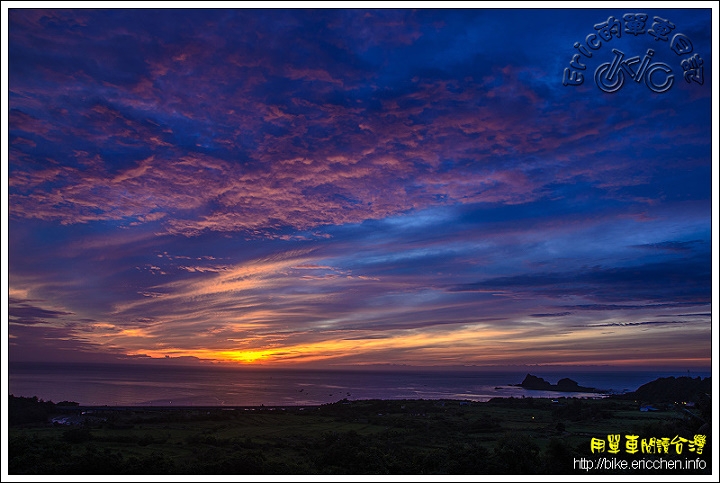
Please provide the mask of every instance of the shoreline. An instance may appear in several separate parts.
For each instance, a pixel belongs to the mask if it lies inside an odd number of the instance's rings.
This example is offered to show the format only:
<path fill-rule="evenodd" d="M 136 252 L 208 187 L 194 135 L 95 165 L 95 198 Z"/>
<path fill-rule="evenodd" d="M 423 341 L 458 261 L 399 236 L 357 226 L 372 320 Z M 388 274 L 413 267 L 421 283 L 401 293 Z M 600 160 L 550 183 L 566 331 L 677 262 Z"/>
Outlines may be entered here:
<path fill-rule="evenodd" d="M 219 373 L 201 371 L 169 377 L 165 371 L 142 373 L 148 382 L 139 382 L 137 373 L 98 370 L 79 374 L 65 371 L 39 371 L 26 374 L 10 373 L 8 392 L 20 397 L 37 397 L 47 401 L 76 401 L 84 406 L 175 407 L 272 407 L 317 406 L 335 402 L 343 398 L 355 400 L 382 399 L 452 399 L 484 402 L 496 398 L 554 398 L 563 397 L 596 398 L 627 394 L 656 379 L 668 377 L 689 377 L 682 374 L 652 373 L 637 372 L 626 377 L 609 374 L 593 378 L 571 371 L 555 374 L 535 373 L 553 382 L 569 377 L 583 383 L 564 391 L 558 391 L 556 385 L 548 384 L 542 388 L 522 387 L 523 373 L 467 374 L 451 374 L 441 377 L 434 374 L 410 373 L 397 374 L 377 373 L 370 374 L 280 371 L 269 373 L 269 377 L 252 373 L 224 380 Z M 581 390 L 590 387 L 595 391 Z M 703 378 L 712 376 L 703 374 Z"/>
<path fill-rule="evenodd" d="M 30 396 L 9 394 L 14 397 L 30 399 L 36 397 L 41 401 L 53 403 L 60 408 L 73 409 L 77 408 L 88 409 L 130 409 L 134 408 L 161 409 L 186 409 L 190 408 L 215 409 L 255 410 L 311 408 L 320 407 L 341 403 L 346 401 L 350 403 L 358 402 L 379 401 L 455 402 L 460 402 L 474 404 L 481 404 L 499 400 L 513 400 L 533 399 L 540 400 L 571 399 L 592 400 L 605 399 L 615 396 L 619 396 L 628 393 L 614 392 L 560 392 L 556 394 L 537 394 L 499 395 L 487 396 L 480 399 L 469 398 L 447 397 L 424 398 L 420 397 L 366 397 L 352 398 L 346 397 L 339 399 L 323 402 L 304 402 L 245 404 L 177 404 L 161 402 L 156 403 L 124 404 L 107 404 L 77 403 L 77 405 L 59 405 L 51 399 L 45 399 L 35 395 Z M 507 388 L 513 388 L 518 386 L 508 384 Z M 535 391 L 538 393 L 554 391 Z M 533 390 L 522 388 L 531 393 Z"/>
<path fill-rule="evenodd" d="M 226 411 L 298 411 L 319 409 L 337 405 L 348 405 L 368 403 L 426 403 L 439 404 L 442 408 L 446 405 L 455 405 L 460 406 L 489 404 L 507 402 L 513 403 L 527 400 L 546 401 L 574 400 L 591 401 L 610 399 L 612 397 L 569 396 L 549 397 L 551 396 L 530 397 L 498 396 L 485 401 L 477 401 L 466 399 L 454 399 L 442 398 L 434 399 L 392 398 L 342 399 L 332 402 L 317 404 L 237 405 L 85 405 L 81 404 L 73 405 L 64 405 L 50 401 L 38 401 L 54 404 L 54 412 L 81 412 L 85 413 L 91 411 L 147 411 L 152 412 L 189 410 L 190 411 L 213 411 L 217 410 Z M 33 399 L 25 396 L 12 396 L 19 399 Z"/>

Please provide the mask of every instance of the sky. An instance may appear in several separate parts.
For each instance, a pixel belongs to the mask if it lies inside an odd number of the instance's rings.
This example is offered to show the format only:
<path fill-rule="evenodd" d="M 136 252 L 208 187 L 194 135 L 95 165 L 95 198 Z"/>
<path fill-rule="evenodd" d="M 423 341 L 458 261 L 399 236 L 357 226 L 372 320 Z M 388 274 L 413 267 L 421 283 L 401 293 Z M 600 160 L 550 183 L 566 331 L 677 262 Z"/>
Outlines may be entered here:
<path fill-rule="evenodd" d="M 96 362 L 219 363 L 272 367 L 433 366 L 585 365 L 635 367 L 709 368 L 711 364 L 713 165 L 712 9 L 372 9 L 44 9 L 11 7 L 7 12 L 7 117 L 3 157 L 7 260 L 7 357 L 10 362 Z M 625 63 L 613 80 L 602 80 L 619 55 Z"/>

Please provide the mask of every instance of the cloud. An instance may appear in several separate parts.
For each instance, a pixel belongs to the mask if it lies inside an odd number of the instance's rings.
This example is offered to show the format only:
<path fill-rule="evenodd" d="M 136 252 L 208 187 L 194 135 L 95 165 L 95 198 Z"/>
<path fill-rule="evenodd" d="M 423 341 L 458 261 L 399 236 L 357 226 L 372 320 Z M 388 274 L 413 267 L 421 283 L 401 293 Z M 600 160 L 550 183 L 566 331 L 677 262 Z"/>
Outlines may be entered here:
<path fill-rule="evenodd" d="M 594 11 L 538 11 L 528 18 L 522 10 L 131 10 L 61 10 L 15 9 L 10 12 L 9 58 L 8 179 L 12 335 L 20 345 L 59 354 L 66 348 L 147 357 L 190 357 L 249 362 L 296 361 L 366 362 L 370 360 L 462 362 L 602 359 L 607 344 L 632 349 L 632 344 L 594 328 L 622 324 L 637 346 L 641 330 L 653 328 L 648 355 L 674 341 L 664 332 L 687 331 L 695 342 L 708 333 L 702 324 L 644 324 L 655 316 L 681 321 L 679 313 L 710 304 L 710 87 L 683 86 L 666 96 L 643 96 L 628 88 L 612 98 L 558 83 L 559 48 Z M 709 53 L 709 37 L 694 29 L 697 50 Z M 550 27 L 559 21 L 570 28 L 564 33 Z"/>
<path fill-rule="evenodd" d="M 659 309 L 678 308 L 692 306 L 705 305 L 709 302 L 678 302 L 676 303 L 659 303 L 635 304 L 594 304 L 572 305 L 563 306 L 564 308 L 568 308 L 574 310 L 605 311 L 624 310 L 638 310 Z"/>
<path fill-rule="evenodd" d="M 531 317 L 545 318 L 546 317 L 564 317 L 572 314 L 572 312 L 559 312 L 557 313 L 543 313 L 531 314 Z"/>
<path fill-rule="evenodd" d="M 146 223 L 160 224 L 164 233 L 196 236 L 207 231 L 244 232 L 250 236 L 276 236 L 283 227 L 301 230 L 382 218 L 432 206 L 484 202 L 506 204 L 531 203 L 553 194 L 558 184 L 584 178 L 617 197 L 621 189 L 645 183 L 649 177 L 637 164 L 619 157 L 613 163 L 584 162 L 606 148 L 595 140 L 603 130 L 622 131 L 624 124 L 615 120 L 617 109 L 595 109 L 596 115 L 573 121 L 573 133 L 560 126 L 572 124 L 568 113 L 554 105 L 530 81 L 540 75 L 537 69 L 509 64 L 493 68 L 478 79 L 471 76 L 442 78 L 422 76 L 400 88 L 387 90 L 373 64 L 381 59 L 355 61 L 372 45 L 412 45 L 426 29 L 437 30 L 410 12 L 365 12 L 369 16 L 341 13 L 322 15 L 338 51 L 317 37 L 296 38 L 305 14 L 257 13 L 204 13 L 196 24 L 180 15 L 189 28 L 177 43 L 158 41 L 160 33 L 175 39 L 178 34 L 165 28 L 151 36 L 141 21 L 136 32 L 102 14 L 47 13 L 31 19 L 27 14 L 14 15 L 13 53 L 32 49 L 32 37 L 50 35 L 47 24 L 59 28 L 67 44 L 78 45 L 85 39 L 101 43 L 81 57 L 66 46 L 48 51 L 47 56 L 67 54 L 65 67 L 45 67 L 42 86 L 28 82 L 28 75 L 43 64 L 33 56 L 15 63 L 25 66 L 11 87 L 16 94 L 10 114 L 11 135 L 34 141 L 37 145 L 11 144 L 11 216 L 72 224 L 117 220 L 129 226 Z M 227 39 L 204 28 L 208 25 L 238 25 L 250 21 L 264 38 L 271 30 L 276 40 L 258 43 L 254 35 L 238 33 Z M 51 168 L 19 160 L 43 158 L 60 142 L 71 147 L 63 154 Z M 140 53 L 137 61 L 122 55 L 110 61 L 121 40 Z M 634 141 L 622 136 L 612 150 L 619 153 Z M 99 30 L 90 19 L 95 15 L 102 17 L 108 28 Z M 575 143 L 571 157 L 563 154 L 568 143 Z M 40 107 L 49 104 L 59 107 L 49 113 Z M 352 18 L 354 29 L 340 29 Z M 693 133 L 684 137 L 686 143 L 698 137 Z"/>
<path fill-rule="evenodd" d="M 709 303 L 708 281 L 710 277 L 708 260 L 704 257 L 696 257 L 692 259 L 643 264 L 627 267 L 609 267 L 593 266 L 569 272 L 553 272 L 526 274 L 506 277 L 498 277 L 479 282 L 451 286 L 446 289 L 451 292 L 483 292 L 503 294 L 535 294 L 553 297 L 566 297 L 570 295 L 586 296 L 599 301 L 623 301 L 642 300 L 655 302 L 665 300 L 670 295 L 678 302 L 701 304 Z"/>
<path fill-rule="evenodd" d="M 59 319 L 74 315 L 73 313 L 59 310 L 52 310 L 33 305 L 34 300 L 23 300 L 10 297 L 8 301 L 8 314 L 10 323 L 15 324 L 33 325 L 46 323 L 55 319 Z"/>
<path fill-rule="evenodd" d="M 699 244 L 705 243 L 701 240 L 693 240 L 691 241 L 686 241 L 682 242 L 678 241 L 668 241 L 648 244 L 636 245 L 634 247 L 638 248 L 656 250 L 661 250 L 673 252 L 684 252 L 691 251 Z"/>
<path fill-rule="evenodd" d="M 677 320 L 673 321 L 652 321 L 630 322 L 609 323 L 603 324 L 592 324 L 588 327 L 628 327 L 650 325 L 662 325 L 685 324 L 692 323 L 695 321 L 684 321 Z"/>

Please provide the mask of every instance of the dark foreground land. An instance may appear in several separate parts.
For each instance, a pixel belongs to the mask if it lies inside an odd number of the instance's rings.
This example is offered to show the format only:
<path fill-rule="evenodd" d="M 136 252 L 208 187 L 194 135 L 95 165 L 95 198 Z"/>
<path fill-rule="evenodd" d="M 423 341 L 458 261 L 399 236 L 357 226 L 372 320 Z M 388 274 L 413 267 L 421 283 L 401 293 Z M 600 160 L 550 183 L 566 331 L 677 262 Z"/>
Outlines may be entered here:
<path fill-rule="evenodd" d="M 711 439 L 708 428 L 710 405 L 656 404 L 656 410 L 640 411 L 642 402 L 629 399 L 522 398 L 496 399 L 484 403 L 452 400 L 357 400 L 310 407 L 218 408 L 88 407 L 10 396 L 9 474 L 466 474 L 587 474 L 587 465 L 580 461 L 593 462 L 592 474 L 711 474 Z M 666 454 L 641 450 L 640 440 L 652 441 L 656 449 L 664 437 L 673 442 Z M 645 460 L 645 470 L 620 469 L 618 461 Z M 660 459 L 683 461 L 683 469 L 646 465 Z M 638 436 L 637 453 L 628 452 L 627 436 Z M 613 453 L 609 435 L 620 435 L 619 452 Z M 592 439 L 604 441 L 605 449 L 591 450 Z M 707 437 L 703 448 L 695 435 L 702 433 Z M 678 455 L 676 442 L 685 439 Z"/>

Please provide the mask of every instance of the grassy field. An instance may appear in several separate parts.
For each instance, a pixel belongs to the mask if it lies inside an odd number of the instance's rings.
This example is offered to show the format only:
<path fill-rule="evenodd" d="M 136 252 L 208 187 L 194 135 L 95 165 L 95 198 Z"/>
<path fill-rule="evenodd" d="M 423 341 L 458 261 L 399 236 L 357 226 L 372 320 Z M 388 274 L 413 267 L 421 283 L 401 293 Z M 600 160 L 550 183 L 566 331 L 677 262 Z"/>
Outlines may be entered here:
<path fill-rule="evenodd" d="M 67 417 L 74 425 L 28 422 L 11 424 L 9 431 L 9 474 L 534 474 L 582 474 L 575 461 L 580 458 L 598 458 L 591 450 L 591 438 L 607 440 L 608 434 L 637 435 L 643 438 L 684 437 L 692 440 L 699 424 L 676 410 L 641 412 L 633 401 L 523 398 L 495 400 L 483 403 L 462 401 L 394 400 L 343 401 L 318 407 L 254 408 L 105 408 L 55 407 L 53 417 Z M 710 473 L 709 435 L 704 451 L 705 471 L 688 471 L 684 474 Z M 622 453 L 615 455 L 624 459 L 660 457 L 652 454 L 636 455 Z M 682 455 L 669 454 L 675 458 L 698 457 L 686 449 Z"/>

